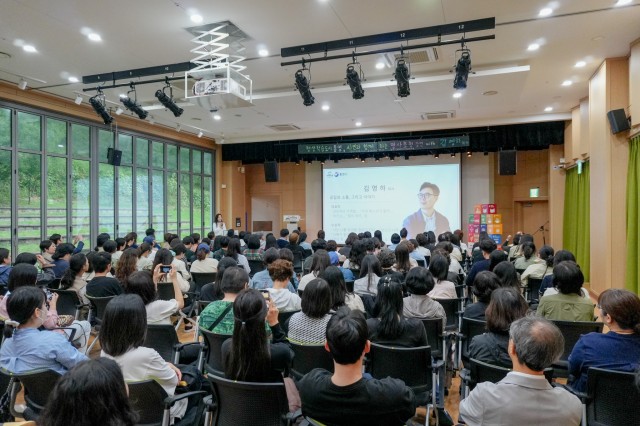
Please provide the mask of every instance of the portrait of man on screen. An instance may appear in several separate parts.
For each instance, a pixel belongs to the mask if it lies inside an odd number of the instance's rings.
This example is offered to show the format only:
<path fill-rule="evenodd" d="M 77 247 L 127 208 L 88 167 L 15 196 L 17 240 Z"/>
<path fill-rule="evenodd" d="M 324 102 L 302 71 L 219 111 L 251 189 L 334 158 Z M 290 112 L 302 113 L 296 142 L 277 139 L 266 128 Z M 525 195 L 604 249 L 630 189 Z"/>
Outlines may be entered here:
<path fill-rule="evenodd" d="M 443 215 L 435 210 L 435 205 L 440 197 L 440 190 L 437 185 L 429 182 L 424 182 L 420 187 L 417 197 L 420 207 L 418 211 L 406 217 L 403 222 L 402 227 L 406 228 L 408 232 L 408 238 L 414 238 L 417 234 L 429 231 L 433 231 L 437 236 L 445 232 L 450 231 L 450 227 L 448 219 Z"/>

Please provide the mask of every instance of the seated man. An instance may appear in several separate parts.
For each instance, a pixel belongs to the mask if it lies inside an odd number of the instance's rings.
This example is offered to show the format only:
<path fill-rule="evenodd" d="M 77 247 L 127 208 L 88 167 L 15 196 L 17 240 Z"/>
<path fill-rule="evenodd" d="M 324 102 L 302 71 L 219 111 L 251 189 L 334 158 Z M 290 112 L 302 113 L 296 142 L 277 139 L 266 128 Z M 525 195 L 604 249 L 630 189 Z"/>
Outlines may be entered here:
<path fill-rule="evenodd" d="M 108 252 L 98 252 L 91 260 L 91 261 L 95 275 L 87 284 L 86 289 L 86 295 L 93 297 L 104 297 L 115 296 L 123 293 L 121 283 L 116 279 L 107 276 L 111 268 L 111 256 Z"/>
<path fill-rule="evenodd" d="M 346 308 L 341 308 L 329 321 L 327 325 L 325 349 L 331 353 L 334 361 L 334 373 L 321 369 L 314 369 L 302 378 L 297 385 L 301 398 L 303 414 L 327 425 L 404 425 L 406 421 L 414 416 L 416 407 L 413 391 L 400 380 L 387 377 L 381 380 L 363 377 L 362 368 L 364 355 L 370 351 L 367 325 L 364 315 L 359 311 L 350 311 Z"/>
<path fill-rule="evenodd" d="M 581 402 L 576 396 L 562 388 L 551 386 L 545 378 L 543 370 L 559 359 L 563 351 L 564 339 L 559 329 L 550 321 L 534 316 L 528 316 L 513 322 L 510 326 L 508 352 L 513 364 L 513 369 L 504 379 L 497 383 L 486 382 L 478 384 L 466 399 L 462 400 L 459 407 L 460 419 L 468 425 L 526 425 L 530 424 L 549 425 L 579 425 L 581 420 Z"/>

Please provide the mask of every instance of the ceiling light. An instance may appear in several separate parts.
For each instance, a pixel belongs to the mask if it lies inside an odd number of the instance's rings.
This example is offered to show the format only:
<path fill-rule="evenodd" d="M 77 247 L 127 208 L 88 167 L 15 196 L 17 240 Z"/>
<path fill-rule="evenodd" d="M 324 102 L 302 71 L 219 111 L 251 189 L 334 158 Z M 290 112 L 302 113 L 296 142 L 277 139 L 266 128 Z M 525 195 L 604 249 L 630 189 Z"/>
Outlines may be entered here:
<path fill-rule="evenodd" d="M 172 88 L 169 82 L 168 76 L 165 78 L 166 86 L 161 89 L 155 92 L 155 97 L 161 102 L 163 106 L 171 111 L 175 117 L 180 117 L 184 111 L 184 110 L 177 105 L 176 104 L 173 99 Z M 166 95 L 165 90 L 169 87 L 170 95 L 168 96 Z"/>
<path fill-rule="evenodd" d="M 562 82 L 562 86 L 570 86 L 574 83 L 570 80 L 566 80 Z"/>
<path fill-rule="evenodd" d="M 87 35 L 88 39 L 92 41 L 97 42 L 102 41 L 101 37 L 99 34 L 95 33 L 90 33 L 88 34 Z"/>
<path fill-rule="evenodd" d="M 121 115 L 124 111 L 119 105 L 115 111 L 116 116 L 117 115 Z"/>
<path fill-rule="evenodd" d="M 80 80 L 76 77 L 72 77 L 74 76 L 70 77 L 69 76 L 68 81 L 71 83 L 78 83 L 79 81 Z"/>
<path fill-rule="evenodd" d="M 468 76 L 471 70 L 470 50 L 466 49 L 463 49 L 460 57 L 455 67 L 455 75 L 453 87 L 454 89 L 459 90 L 466 89 Z"/>
<path fill-rule="evenodd" d="M 190 17 L 191 21 L 195 23 L 200 23 L 203 21 L 203 17 L 201 15 L 197 14 L 192 14 Z"/>
<path fill-rule="evenodd" d="M 358 127 L 362 126 L 362 122 L 360 121 L 356 121 L 355 124 L 356 127 Z"/>
<path fill-rule="evenodd" d="M 467 152 L 467 157 L 471 157 L 472 156 L 472 152 L 470 151 Z"/>
<path fill-rule="evenodd" d="M 89 99 L 89 102 L 93 108 L 96 113 L 100 116 L 105 124 L 111 124 L 113 120 L 113 117 L 109 115 L 105 107 L 105 102 L 104 95 L 100 89 L 97 94 Z"/>
<path fill-rule="evenodd" d="M 324 111 L 329 111 L 330 109 L 330 105 L 328 104 L 323 104 L 321 108 Z"/>
<path fill-rule="evenodd" d="M 439 159 L 439 153 L 435 153 L 434 156 L 435 159 Z"/>
<path fill-rule="evenodd" d="M 462 93 L 461 92 L 457 92 L 453 94 L 453 98 L 457 98 L 456 99 L 461 97 L 462 95 Z"/>
<path fill-rule="evenodd" d="M 304 67 L 295 72 L 295 87 L 299 90 L 300 94 L 303 99 L 303 105 L 309 106 L 314 104 L 315 100 L 310 90 L 310 73 L 309 75 L 309 79 L 304 75 L 304 71 L 309 71 Z"/>
<path fill-rule="evenodd" d="M 346 77 L 347 83 L 351 89 L 353 99 L 360 99 L 364 97 L 364 89 L 362 88 L 361 81 L 362 80 L 361 76 L 362 72 L 361 67 L 359 72 L 355 70 L 354 64 L 348 64 L 346 71 Z"/>
<path fill-rule="evenodd" d="M 546 107 L 544 110 L 545 112 L 549 112 L 553 111 L 553 108 L 549 106 L 550 107 Z"/>
<path fill-rule="evenodd" d="M 26 90 L 27 86 L 27 81 L 21 78 L 18 84 L 18 87 L 22 90 Z"/>
<path fill-rule="evenodd" d="M 540 47 L 541 46 L 537 43 L 531 43 L 527 48 L 528 51 L 535 51 L 539 49 Z"/>
<path fill-rule="evenodd" d="M 26 45 L 26 43 L 23 47 L 23 50 L 27 52 L 32 53 L 37 52 L 36 48 L 35 47 L 31 45 Z"/>
<path fill-rule="evenodd" d="M 308 159 L 307 162 L 307 164 L 312 164 L 312 160 L 310 159 Z"/>
<path fill-rule="evenodd" d="M 630 4 L 633 1 L 631 0 L 618 0 L 618 2 L 614 5 L 617 6 L 622 6 Z"/>
<path fill-rule="evenodd" d="M 452 152 L 451 155 L 451 157 L 455 157 L 456 155 L 457 154 Z"/>
<path fill-rule="evenodd" d="M 137 102 L 137 96 L 134 84 L 130 84 L 131 90 L 127 92 L 127 96 L 119 98 L 123 105 L 128 109 L 134 113 L 142 120 L 146 119 L 148 112 L 141 107 Z M 135 98 L 131 99 L 128 95 L 133 92 Z"/>
<path fill-rule="evenodd" d="M 541 17 L 545 17 L 550 15 L 553 13 L 553 9 L 549 8 L 544 8 L 542 9 L 541 9 L 538 16 Z"/>
<path fill-rule="evenodd" d="M 382 62 L 377 62 L 375 66 L 377 68 L 375 69 L 381 70 L 385 68 L 385 64 Z"/>
<path fill-rule="evenodd" d="M 266 49 L 260 49 L 258 53 L 261 57 L 265 57 L 269 56 L 269 51 Z"/>
<path fill-rule="evenodd" d="M 80 105 L 82 103 L 83 99 L 84 98 L 80 95 L 77 95 L 74 102 L 76 103 L 74 104 Z"/>
<path fill-rule="evenodd" d="M 203 134 L 202 130 L 201 132 L 200 130 L 197 135 L 198 138 L 202 138 Z"/>
<path fill-rule="evenodd" d="M 217 121 L 221 120 L 222 117 L 218 114 L 216 112 L 213 116 L 213 119 Z"/>
<path fill-rule="evenodd" d="M 581 68 L 586 66 L 586 62 L 584 61 L 578 61 L 577 63 L 576 61 L 575 67 L 577 68 Z"/>
<path fill-rule="evenodd" d="M 123 93 L 120 93 L 119 95 L 119 99 L 120 97 L 121 99 L 127 97 L 127 95 Z"/>
<path fill-rule="evenodd" d="M 410 88 L 409 83 L 410 75 L 410 71 L 404 59 L 398 59 L 396 62 L 396 67 L 394 75 L 396 82 L 397 80 L 398 97 L 406 97 L 410 95 Z"/>

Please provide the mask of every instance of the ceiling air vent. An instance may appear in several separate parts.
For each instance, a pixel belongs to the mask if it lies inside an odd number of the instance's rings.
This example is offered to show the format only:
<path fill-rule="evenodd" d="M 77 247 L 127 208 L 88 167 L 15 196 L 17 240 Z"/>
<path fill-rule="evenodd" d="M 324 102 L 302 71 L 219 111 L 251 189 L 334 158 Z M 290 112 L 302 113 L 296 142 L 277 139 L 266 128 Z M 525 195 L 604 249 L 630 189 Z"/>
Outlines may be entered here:
<path fill-rule="evenodd" d="M 430 112 L 424 113 L 420 116 L 423 120 L 427 120 L 448 119 L 455 118 L 455 111 L 444 111 L 442 112 Z"/>
<path fill-rule="evenodd" d="M 301 129 L 297 126 L 292 124 L 278 124 L 274 125 L 268 125 L 267 127 L 275 131 L 283 132 L 284 131 L 288 131 L 299 130 Z"/>
<path fill-rule="evenodd" d="M 405 53 L 404 56 L 409 58 L 409 62 L 412 64 L 430 63 L 439 61 L 439 55 L 438 51 L 436 47 L 432 47 L 425 50 L 418 50 Z M 401 55 L 398 53 L 394 54 L 386 54 L 388 60 L 391 64 L 395 64 L 395 62 Z"/>

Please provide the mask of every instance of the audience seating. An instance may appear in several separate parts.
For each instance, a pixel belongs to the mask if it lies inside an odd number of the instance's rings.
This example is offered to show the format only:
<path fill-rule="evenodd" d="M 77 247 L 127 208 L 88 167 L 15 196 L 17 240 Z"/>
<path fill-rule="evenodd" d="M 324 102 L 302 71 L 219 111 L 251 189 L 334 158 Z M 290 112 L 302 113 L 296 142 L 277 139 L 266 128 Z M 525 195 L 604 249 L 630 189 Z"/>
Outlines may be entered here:
<path fill-rule="evenodd" d="M 457 299 L 434 299 L 436 298 L 432 299 L 441 304 L 445 311 L 446 315 L 446 331 L 453 331 L 455 332 L 459 330 L 460 314 L 460 300 L 456 298 Z"/>
<path fill-rule="evenodd" d="M 474 336 L 483 334 L 486 330 L 486 321 L 477 320 L 463 317 L 460 331 L 457 335 L 457 349 L 457 363 L 456 368 L 459 369 L 461 362 L 468 363 L 469 359 L 469 346 Z"/>
<path fill-rule="evenodd" d="M 107 305 L 114 296 L 102 297 L 94 297 L 87 295 L 86 297 L 88 298 L 91 304 L 89 319 L 92 320 L 92 312 L 95 312 L 95 316 L 94 321 L 99 325 L 102 321 L 102 317 Z M 93 342 L 87 349 L 86 353 L 89 354 L 96 343 L 99 339 L 99 330 L 98 333 L 95 337 Z"/>
<path fill-rule="evenodd" d="M 421 319 L 427 335 L 428 343 L 431 349 L 431 353 L 434 358 L 444 360 L 446 357 L 445 351 L 446 347 L 446 337 L 443 331 L 443 320 L 440 318 L 430 318 L 428 319 Z"/>
<path fill-rule="evenodd" d="M 564 337 L 565 344 L 563 353 L 559 361 L 553 365 L 554 373 L 554 377 L 568 377 L 568 358 L 570 354 L 581 335 L 593 332 L 602 333 L 604 323 L 598 322 L 577 322 L 553 320 L 553 323 L 558 326 Z"/>
<path fill-rule="evenodd" d="M 416 261 L 419 267 L 424 267 L 422 268 L 426 267 L 426 261 L 421 259 L 416 259 Z"/>
<path fill-rule="evenodd" d="M 205 419 L 205 425 L 229 426 L 246 425 L 278 426 L 291 424 L 291 418 L 289 414 L 288 403 L 284 383 L 253 383 L 230 380 L 210 374 L 208 378 L 212 385 L 214 393 L 210 408 Z M 213 417 L 213 421 L 207 417 Z"/>
<path fill-rule="evenodd" d="M 82 308 L 88 308 L 90 305 L 83 304 L 75 290 L 70 290 L 52 289 L 51 291 L 58 294 L 58 299 L 56 307 L 57 313 L 60 315 L 72 315 L 76 320 L 80 320 L 80 316 Z"/>
<path fill-rule="evenodd" d="M 217 276 L 217 272 L 205 272 L 207 273 L 201 272 L 199 273 L 197 272 L 190 273 L 195 284 L 195 289 L 194 291 L 197 296 L 199 296 L 202 288 L 204 285 L 215 282 Z"/>
<path fill-rule="evenodd" d="M 526 296 L 526 300 L 531 304 L 537 304 L 539 301 L 538 296 L 539 298 L 539 291 L 542 283 L 542 279 L 528 278 L 527 283 L 527 287 L 525 287 Z"/>
<path fill-rule="evenodd" d="M 251 279 L 257 272 L 259 272 L 265 270 L 265 266 L 263 261 L 261 260 L 248 260 L 248 262 L 250 269 L 250 273 L 249 275 Z"/>
<path fill-rule="evenodd" d="M 140 418 L 137 424 L 140 426 L 168 426 L 170 423 L 170 408 L 178 401 L 189 397 L 193 395 L 206 395 L 205 391 L 186 392 L 169 397 L 163 388 L 155 380 L 148 380 L 139 382 L 128 382 L 129 399 L 133 410 L 137 412 Z M 176 421 L 175 426 L 189 426 Z"/>
<path fill-rule="evenodd" d="M 56 278 L 46 283 L 46 285 L 49 289 L 53 290 L 54 289 L 58 289 L 60 285 L 61 280 L 60 278 Z"/>
<path fill-rule="evenodd" d="M 173 283 L 169 282 L 163 282 L 157 284 L 157 292 L 159 300 L 170 300 L 175 299 L 175 293 Z"/>
<path fill-rule="evenodd" d="M 347 290 L 347 292 L 352 293 L 354 292 L 354 287 L 355 281 L 349 280 L 350 281 L 345 281 L 345 285 Z"/>
<path fill-rule="evenodd" d="M 615 371 L 592 367 L 588 369 L 587 394 L 582 396 L 583 402 L 586 402 L 583 424 L 587 424 L 601 426 L 609 425 L 613 426 L 622 425 L 640 425 L 640 411 L 638 407 L 640 403 L 640 391 L 634 382 L 635 378 L 635 373 Z"/>
<path fill-rule="evenodd" d="M 231 335 L 216 334 L 200 327 L 200 332 L 204 338 L 205 342 L 206 350 L 205 371 L 216 376 L 224 377 L 224 372 L 221 348 L 223 343 L 228 339 L 231 338 Z"/>
<path fill-rule="evenodd" d="M 299 380 L 307 373 L 316 368 L 322 368 L 331 372 L 334 372 L 334 366 L 331 354 L 325 349 L 324 345 L 308 345 L 298 344 L 290 341 L 289 342 L 294 353 L 290 374 L 295 380 Z"/>
<path fill-rule="evenodd" d="M 24 399 L 27 406 L 21 416 L 26 420 L 32 420 L 37 421 L 40 414 L 46 404 L 50 394 L 61 375 L 61 374 L 49 369 L 39 369 L 19 374 L 12 374 L 24 387 Z M 11 400 L 15 404 L 15 398 L 19 389 L 19 385 L 15 383 L 13 384 Z M 15 412 L 15 405 L 12 411 Z"/>
<path fill-rule="evenodd" d="M 278 320 L 281 327 L 285 334 L 289 333 L 288 332 L 288 321 L 290 317 L 294 314 L 301 311 L 298 310 L 296 311 L 280 312 L 278 315 Z"/>
<path fill-rule="evenodd" d="M 155 349 L 165 361 L 176 364 L 180 363 L 180 353 L 183 348 L 196 345 L 200 348 L 197 365 L 201 371 L 202 368 L 204 343 L 198 342 L 180 343 L 176 331 L 172 325 L 168 324 L 148 324 L 147 330 L 143 346 Z"/>

